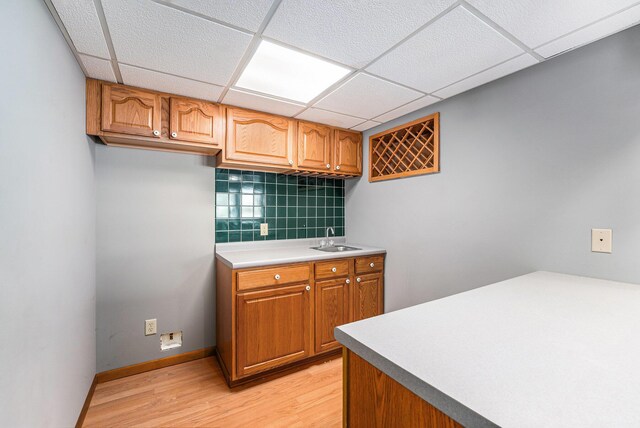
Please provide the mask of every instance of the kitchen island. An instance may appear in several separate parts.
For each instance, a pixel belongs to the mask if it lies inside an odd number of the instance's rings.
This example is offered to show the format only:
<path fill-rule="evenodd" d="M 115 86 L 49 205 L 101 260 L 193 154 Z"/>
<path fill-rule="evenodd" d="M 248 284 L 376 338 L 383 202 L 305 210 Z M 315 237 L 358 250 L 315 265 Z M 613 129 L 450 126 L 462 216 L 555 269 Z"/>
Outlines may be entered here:
<path fill-rule="evenodd" d="M 459 294 L 336 328 L 335 338 L 345 346 L 345 420 L 351 428 L 368 425 L 386 426 L 415 425 L 417 416 L 426 425 L 480 427 L 583 427 L 594 426 L 640 427 L 640 286 L 616 282 L 545 272 L 536 272 Z"/>

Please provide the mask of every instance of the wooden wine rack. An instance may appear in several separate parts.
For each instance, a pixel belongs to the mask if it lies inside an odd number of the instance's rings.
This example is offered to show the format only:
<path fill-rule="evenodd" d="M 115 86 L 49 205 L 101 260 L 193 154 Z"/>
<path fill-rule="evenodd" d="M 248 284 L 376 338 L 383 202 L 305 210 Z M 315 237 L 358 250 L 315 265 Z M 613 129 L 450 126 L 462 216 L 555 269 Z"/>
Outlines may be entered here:
<path fill-rule="evenodd" d="M 369 140 L 369 181 L 371 182 L 439 172 L 439 112 L 371 136 Z"/>

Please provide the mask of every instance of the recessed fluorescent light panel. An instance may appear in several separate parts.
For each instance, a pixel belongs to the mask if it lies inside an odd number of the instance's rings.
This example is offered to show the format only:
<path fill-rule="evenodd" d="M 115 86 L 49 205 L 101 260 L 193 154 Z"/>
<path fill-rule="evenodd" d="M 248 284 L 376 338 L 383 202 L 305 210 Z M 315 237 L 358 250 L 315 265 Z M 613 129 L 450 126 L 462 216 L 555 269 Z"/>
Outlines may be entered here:
<path fill-rule="evenodd" d="M 348 69 L 303 53 L 274 44 L 263 40 L 247 66 L 244 70 L 235 86 L 241 88 L 300 102 L 307 103 L 351 71 Z"/>

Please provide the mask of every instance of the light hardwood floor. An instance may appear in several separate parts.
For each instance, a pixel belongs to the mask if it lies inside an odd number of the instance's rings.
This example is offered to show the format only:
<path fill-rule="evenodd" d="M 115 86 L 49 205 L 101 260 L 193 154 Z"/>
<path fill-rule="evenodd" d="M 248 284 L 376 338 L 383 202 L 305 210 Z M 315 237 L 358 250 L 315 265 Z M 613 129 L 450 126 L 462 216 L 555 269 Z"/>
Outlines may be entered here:
<path fill-rule="evenodd" d="M 227 386 L 217 363 L 213 356 L 97 385 L 83 427 L 127 426 L 154 427 L 193 427 L 197 426 L 216 427 L 340 427 L 342 422 L 342 360 L 338 358 L 325 363 L 320 363 L 294 373 L 256 385 L 240 386 L 231 390 Z"/>

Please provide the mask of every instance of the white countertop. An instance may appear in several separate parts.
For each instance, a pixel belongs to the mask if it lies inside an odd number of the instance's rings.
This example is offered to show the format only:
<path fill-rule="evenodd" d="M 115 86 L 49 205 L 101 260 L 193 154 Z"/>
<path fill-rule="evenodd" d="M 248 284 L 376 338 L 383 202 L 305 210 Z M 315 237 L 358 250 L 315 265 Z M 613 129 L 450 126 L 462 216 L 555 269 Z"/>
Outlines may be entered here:
<path fill-rule="evenodd" d="M 268 241 L 233 243 L 216 244 L 216 257 L 233 269 L 300 262 L 362 256 L 385 253 L 384 249 L 347 242 L 347 245 L 359 248 L 359 250 L 332 253 L 315 250 L 309 247 L 320 245 L 320 238 L 314 239 L 302 239 L 275 241 Z M 333 238 L 336 244 L 345 243 L 346 238 L 342 237 Z"/>
<path fill-rule="evenodd" d="M 546 272 L 536 272 L 452 296 L 336 328 L 336 339 L 409 389 L 466 426 L 538 427 L 640 427 L 640 285 L 635 285 Z"/>

